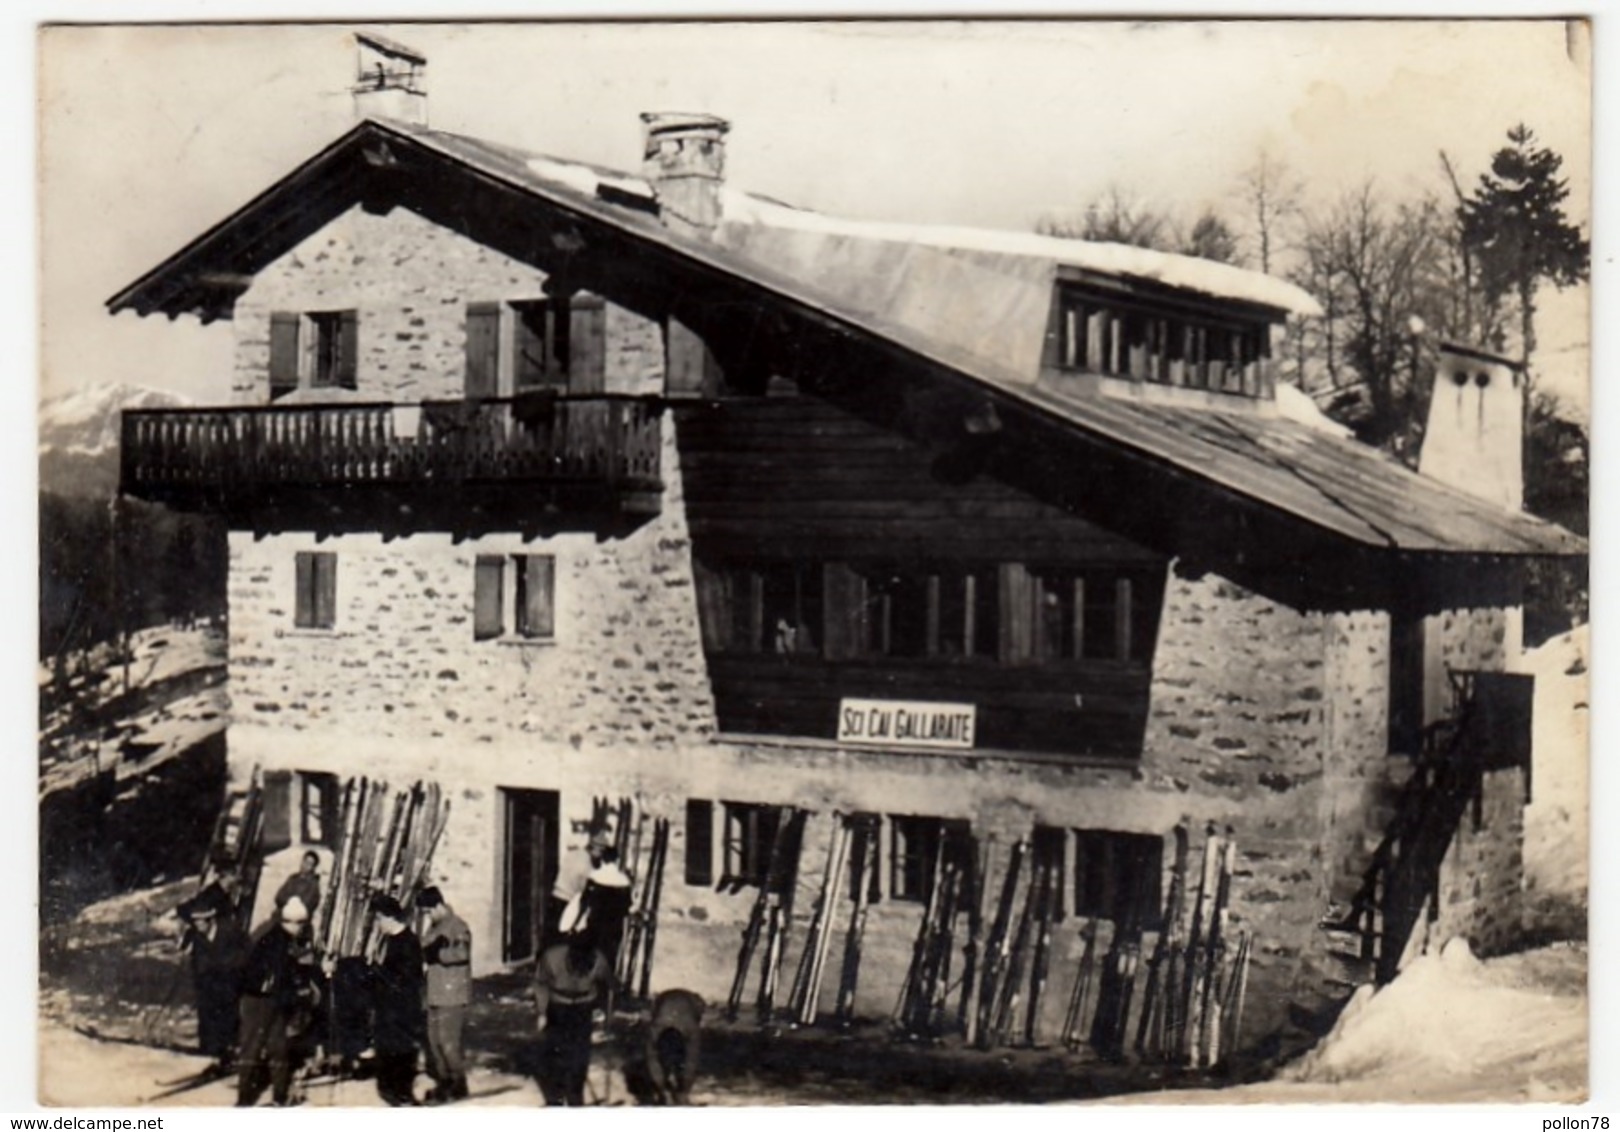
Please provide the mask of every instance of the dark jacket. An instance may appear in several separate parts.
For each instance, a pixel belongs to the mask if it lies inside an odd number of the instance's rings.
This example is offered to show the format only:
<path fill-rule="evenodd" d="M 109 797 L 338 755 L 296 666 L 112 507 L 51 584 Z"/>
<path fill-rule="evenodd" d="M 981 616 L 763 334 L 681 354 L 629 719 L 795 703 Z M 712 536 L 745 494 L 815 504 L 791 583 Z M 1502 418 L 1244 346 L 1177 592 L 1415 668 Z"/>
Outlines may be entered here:
<path fill-rule="evenodd" d="M 372 987 L 373 1013 L 373 1041 L 378 1053 L 395 1053 L 416 1050 L 424 1028 L 424 977 L 422 948 L 417 938 L 409 929 L 399 931 L 384 941 L 381 955 L 373 970 Z"/>
<path fill-rule="evenodd" d="M 190 951 L 192 973 L 200 981 L 206 980 L 234 984 L 239 978 L 248 953 L 248 937 L 234 921 L 228 918 L 217 919 L 212 937 L 207 936 L 194 923 L 187 928 L 182 946 Z"/>
<path fill-rule="evenodd" d="M 252 997 L 270 998 L 280 1008 L 290 1011 L 309 998 L 312 985 L 313 966 L 307 960 L 311 957 L 307 943 L 296 938 L 277 925 L 265 932 L 253 946 L 242 974 L 242 994 Z"/>

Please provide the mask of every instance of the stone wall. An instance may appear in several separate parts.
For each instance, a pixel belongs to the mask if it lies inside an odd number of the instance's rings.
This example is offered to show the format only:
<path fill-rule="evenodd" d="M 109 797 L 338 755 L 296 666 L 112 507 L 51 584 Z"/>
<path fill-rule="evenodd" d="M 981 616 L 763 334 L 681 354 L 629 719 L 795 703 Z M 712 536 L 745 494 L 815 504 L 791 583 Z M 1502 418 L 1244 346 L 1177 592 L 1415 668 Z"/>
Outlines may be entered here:
<path fill-rule="evenodd" d="M 791 803 L 812 809 L 784 978 L 789 982 L 835 812 L 863 811 L 967 819 L 1005 851 L 1037 825 L 1168 836 L 1179 821 L 1192 828 L 1193 871 L 1208 827 L 1229 832 L 1238 848 L 1230 926 L 1256 933 L 1246 1032 L 1256 1036 L 1283 1024 L 1289 1004 L 1320 978 L 1318 920 L 1379 831 L 1387 788 L 1388 618 L 1381 613 L 1303 614 L 1214 576 L 1170 577 L 1154 661 L 1143 760 L 1132 768 L 958 754 L 861 752 L 822 742 L 719 742 L 698 627 L 678 454 L 667 416 L 662 457 L 667 487 L 661 514 L 627 536 L 558 535 L 526 542 L 514 533 L 460 541 L 428 531 L 406 537 L 231 534 L 231 766 L 239 780 L 251 766 L 440 781 L 453 804 L 434 877 L 474 929 L 477 972 L 501 965 L 503 789 L 556 791 L 561 805 L 561 851 L 580 854 L 593 796 L 634 797 L 646 813 L 673 819 L 656 980 L 724 998 L 753 892 L 726 894 L 684 884 L 686 800 Z M 397 210 L 385 218 L 354 210 L 267 269 L 238 306 L 237 398 L 262 403 L 266 397 L 270 311 L 360 308 L 359 396 L 403 400 L 461 395 L 467 300 L 538 296 L 544 275 Z M 557 560 L 555 641 L 473 640 L 474 563 L 479 554 L 551 553 Z M 858 1009 L 879 1017 L 892 1010 L 922 907 L 886 897 L 871 911 Z M 661 381 L 664 348 L 657 324 L 609 304 L 607 382 L 615 392 L 655 392 Z M 337 624 L 323 632 L 293 628 L 294 555 L 302 549 L 337 553 Z M 1054 1033 L 1078 966 L 1079 926 L 1071 917 L 1058 928 L 1043 1031 Z M 1442 619 L 1433 638 L 1446 655 L 1492 667 L 1491 630 Z M 1456 868 L 1508 876 L 1493 843 L 1459 849 Z M 1456 915 L 1482 925 L 1503 881 L 1452 903 Z"/>
<path fill-rule="evenodd" d="M 357 389 L 352 398 L 404 402 L 462 397 L 464 393 L 467 303 L 542 298 L 545 273 L 430 223 L 402 208 L 378 217 L 356 206 L 262 270 L 235 306 L 236 349 L 232 393 L 238 404 L 264 404 L 269 400 L 270 313 L 357 309 Z M 615 393 L 655 393 L 661 391 L 663 370 L 662 332 L 658 324 L 610 302 L 606 316 L 606 389 Z"/>

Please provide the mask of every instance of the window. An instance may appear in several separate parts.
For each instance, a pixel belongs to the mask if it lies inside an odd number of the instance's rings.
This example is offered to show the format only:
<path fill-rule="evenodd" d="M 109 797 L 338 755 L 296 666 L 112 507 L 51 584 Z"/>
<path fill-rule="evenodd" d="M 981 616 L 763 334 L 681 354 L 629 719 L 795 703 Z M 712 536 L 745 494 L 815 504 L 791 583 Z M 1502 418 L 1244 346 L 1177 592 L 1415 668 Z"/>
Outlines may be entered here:
<path fill-rule="evenodd" d="M 905 658 L 955 658 L 967 656 L 995 656 L 998 631 L 997 600 L 994 570 L 973 571 L 957 568 L 873 567 L 858 571 L 847 621 L 853 625 L 857 655 Z"/>
<path fill-rule="evenodd" d="M 559 393 L 597 393 L 605 388 L 605 307 L 599 297 L 578 293 L 508 303 L 484 302 L 469 303 L 466 310 L 466 345 L 465 396 L 472 398 L 548 391 Z"/>
<path fill-rule="evenodd" d="M 819 653 L 823 623 L 821 566 L 813 563 L 764 563 L 733 565 L 713 570 L 698 564 L 698 595 L 705 639 L 711 650 L 724 652 L 813 655 Z"/>
<path fill-rule="evenodd" d="M 852 830 L 848 852 L 848 873 L 847 882 L 848 898 L 854 900 L 859 888 L 864 854 L 867 883 L 867 903 L 876 903 L 882 896 L 882 822 L 879 814 L 862 812 L 851 816 Z"/>
<path fill-rule="evenodd" d="M 1389 695 L 1389 749 L 1392 754 L 1415 756 L 1420 752 L 1425 718 L 1425 651 L 1423 618 L 1410 614 L 1394 613 L 1390 621 Z"/>
<path fill-rule="evenodd" d="M 797 857 L 787 839 L 796 835 L 795 828 L 782 828 L 783 815 L 792 813 L 791 808 L 769 804 L 725 802 L 724 869 L 719 885 L 734 889 L 748 885 L 759 886 L 772 879 L 779 884 L 785 878 L 768 876 L 773 860 L 773 850 L 781 849 L 779 860 L 794 861 Z"/>
<path fill-rule="evenodd" d="M 353 310 L 318 312 L 273 312 L 270 319 L 269 356 L 270 394 L 272 401 L 301 387 L 357 389 L 358 314 Z"/>
<path fill-rule="evenodd" d="M 1117 926 L 1154 927 L 1160 919 L 1163 841 L 1159 836 L 1096 830 L 1076 831 L 1074 907 L 1076 916 L 1108 919 Z"/>
<path fill-rule="evenodd" d="M 1262 372 L 1270 349 L 1267 324 L 1254 319 L 1221 320 L 1216 312 L 1200 314 L 1137 296 L 1128 296 L 1072 285 L 1059 286 L 1059 338 L 1055 361 L 1059 367 L 1136 380 L 1258 397 L 1266 396 Z"/>
<path fill-rule="evenodd" d="M 970 828 L 967 821 L 915 816 L 891 816 L 889 888 L 893 899 L 926 903 L 932 890 L 937 869 L 944 863 L 953 863 L 971 876 L 974 865 L 974 856 Z"/>
<path fill-rule="evenodd" d="M 1031 652 L 1038 661 L 1114 661 L 1122 663 L 1145 663 L 1151 659 L 1162 594 L 1162 577 L 1145 570 L 1071 569 L 1031 570 Z"/>
<path fill-rule="evenodd" d="M 300 771 L 298 775 L 300 794 L 300 830 L 302 843 L 322 845 L 336 849 L 342 836 L 339 824 L 341 820 L 340 786 L 338 776 L 328 773 Z"/>
<path fill-rule="evenodd" d="M 335 626 L 335 598 L 337 555 L 331 552 L 297 552 L 295 559 L 295 626 L 299 628 L 329 629 Z"/>
<path fill-rule="evenodd" d="M 528 640 L 550 640 L 554 638 L 555 560 L 551 555 L 520 554 L 511 556 L 479 555 L 475 563 L 474 606 L 474 640 L 488 640 L 510 635 Z"/>

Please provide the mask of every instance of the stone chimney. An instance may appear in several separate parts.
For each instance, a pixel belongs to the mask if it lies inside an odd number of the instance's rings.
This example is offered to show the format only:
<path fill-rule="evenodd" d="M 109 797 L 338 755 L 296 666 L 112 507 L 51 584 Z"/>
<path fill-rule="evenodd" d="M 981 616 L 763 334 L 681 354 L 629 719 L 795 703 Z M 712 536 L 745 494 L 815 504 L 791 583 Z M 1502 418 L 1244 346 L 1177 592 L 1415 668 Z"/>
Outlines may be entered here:
<path fill-rule="evenodd" d="M 1517 364 L 1499 356 L 1454 344 L 1441 343 L 1429 414 L 1419 461 L 1419 472 L 1463 491 L 1516 510 L 1523 506 L 1523 457 L 1524 379 Z"/>
<path fill-rule="evenodd" d="M 427 126 L 427 97 L 425 85 L 426 57 L 415 50 L 392 40 L 368 32 L 355 34 L 357 50 L 357 77 L 353 92 L 356 119 L 384 118 L 420 126 Z"/>
<path fill-rule="evenodd" d="M 642 113 L 645 133 L 643 176 L 650 183 L 659 202 L 660 215 L 667 227 L 690 235 L 709 236 L 718 225 L 721 217 L 720 190 L 724 182 L 725 136 L 731 126 L 726 120 L 711 115 L 695 113 Z"/>

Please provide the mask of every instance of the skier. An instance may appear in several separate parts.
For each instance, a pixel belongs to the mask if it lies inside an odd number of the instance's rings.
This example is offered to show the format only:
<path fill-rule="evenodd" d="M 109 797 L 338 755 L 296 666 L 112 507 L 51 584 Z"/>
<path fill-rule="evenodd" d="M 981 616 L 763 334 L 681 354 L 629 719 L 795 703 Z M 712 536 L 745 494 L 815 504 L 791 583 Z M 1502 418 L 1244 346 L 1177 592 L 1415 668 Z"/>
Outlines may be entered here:
<path fill-rule="evenodd" d="M 612 971 L 588 933 L 578 932 L 545 949 L 536 965 L 534 990 L 538 1015 L 537 1026 L 541 1039 L 539 1082 L 547 1106 L 582 1106 L 591 1052 L 593 1012 L 613 985 Z"/>
<path fill-rule="evenodd" d="M 470 1001 L 470 968 L 471 934 L 467 924 L 451 909 L 438 888 L 429 886 L 418 895 L 415 905 L 428 917 L 421 947 L 426 965 L 426 1045 L 428 1069 L 436 1084 L 427 1099 L 440 1103 L 468 1097 L 462 1037 L 467 1007 Z"/>
<path fill-rule="evenodd" d="M 243 972 L 240 1017 L 238 1107 L 251 1107 L 262 1094 L 268 1079 L 274 1104 L 282 1107 L 294 1103 L 291 1094 L 292 1071 L 289 1030 L 298 1014 L 310 1005 L 317 994 L 307 936 L 310 913 L 299 898 L 293 897 L 282 907 L 277 927 L 265 932 L 254 945 Z"/>
<path fill-rule="evenodd" d="M 238 1025 L 238 999 L 243 966 L 247 951 L 247 938 L 233 918 L 229 901 L 220 888 L 211 886 L 178 907 L 177 912 L 186 925 L 180 944 L 182 950 L 189 950 L 197 1013 L 198 1044 L 200 1051 L 214 1060 L 205 1072 L 218 1077 L 231 1072 Z"/>
<path fill-rule="evenodd" d="M 419 1103 L 414 1096 L 418 1044 L 423 1032 L 423 1009 L 424 975 L 422 947 L 414 933 L 407 928 L 405 910 L 395 898 L 379 893 L 370 904 L 383 940 L 381 956 L 372 971 L 373 997 L 373 1042 L 377 1065 L 376 1074 L 378 1094 L 389 1106 L 414 1106 Z"/>

